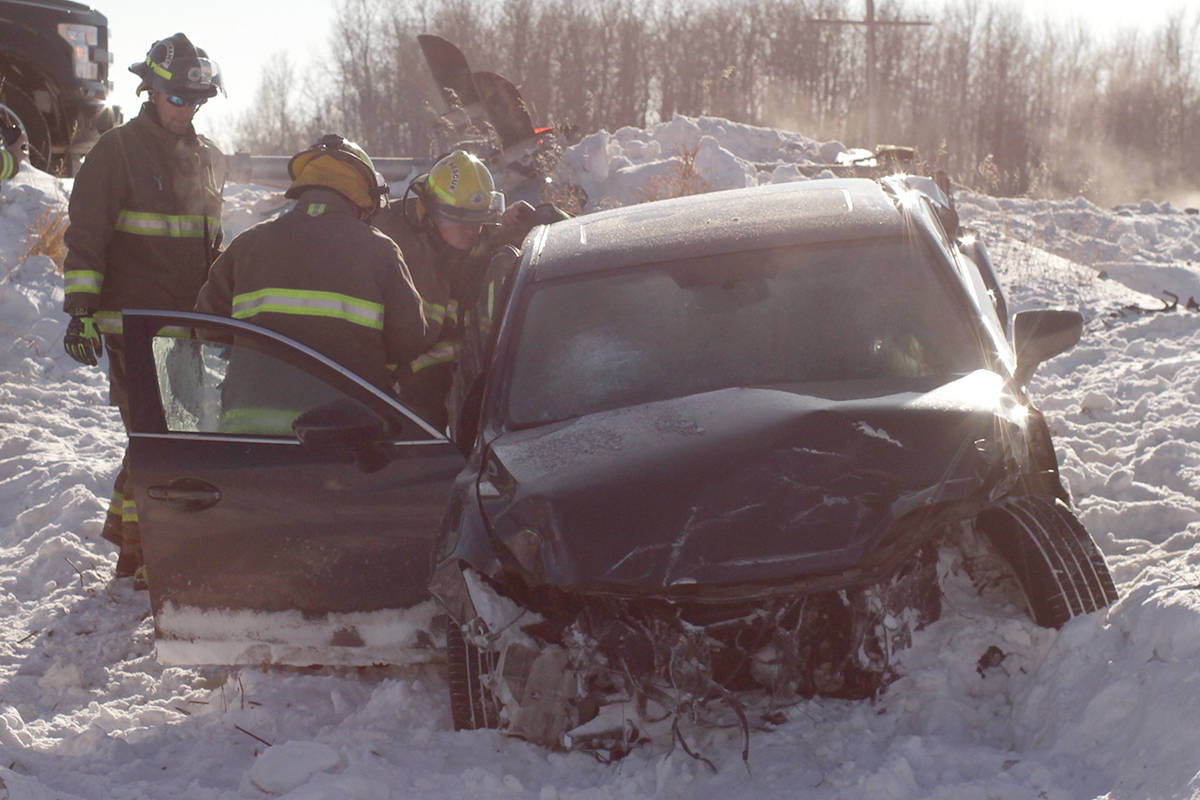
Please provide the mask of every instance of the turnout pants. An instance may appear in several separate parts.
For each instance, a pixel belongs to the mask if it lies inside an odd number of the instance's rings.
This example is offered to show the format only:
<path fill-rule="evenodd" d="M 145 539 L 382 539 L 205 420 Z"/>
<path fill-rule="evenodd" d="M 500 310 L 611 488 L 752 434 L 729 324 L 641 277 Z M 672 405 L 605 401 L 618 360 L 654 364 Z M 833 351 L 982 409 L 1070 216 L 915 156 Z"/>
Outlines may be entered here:
<path fill-rule="evenodd" d="M 112 496 L 101 535 L 120 547 L 122 552 L 132 554 L 139 565 L 141 561 L 141 543 L 137 509 L 132 485 L 129 478 L 127 449 L 114 483 Z M 123 337 L 106 334 L 104 338 L 109 360 L 109 403 L 118 407 L 127 435 L 129 430 L 130 420 L 123 345 Z"/>

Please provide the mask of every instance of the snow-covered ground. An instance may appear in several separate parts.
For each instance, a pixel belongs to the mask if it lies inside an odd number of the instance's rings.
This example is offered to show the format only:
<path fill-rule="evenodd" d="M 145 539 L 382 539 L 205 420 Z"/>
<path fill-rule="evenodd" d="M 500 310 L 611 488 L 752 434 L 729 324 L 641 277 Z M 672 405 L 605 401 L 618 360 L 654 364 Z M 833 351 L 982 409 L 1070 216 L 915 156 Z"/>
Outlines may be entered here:
<path fill-rule="evenodd" d="M 555 753 L 487 731 L 453 732 L 444 677 L 437 669 L 342 671 L 162 667 L 156 663 L 147 596 L 111 579 L 115 549 L 98 535 L 124 439 L 101 369 L 77 366 L 62 350 L 61 280 L 46 256 L 23 258 L 27 226 L 43 211 L 63 206 L 70 184 L 25 168 L 0 196 L 0 800 L 152 798 L 541 798 L 927 798 L 995 800 L 1200 797 L 1200 318 L 1184 304 L 1200 290 L 1200 217 L 1148 201 L 1110 212 L 1080 199 L 1061 202 L 1002 199 L 957 192 L 960 215 L 985 236 L 1014 309 L 1048 306 L 1076 307 L 1088 319 L 1082 343 L 1043 366 L 1031 385 L 1055 436 L 1060 461 L 1081 518 L 1103 549 L 1122 595 L 1116 605 L 1054 631 L 1039 629 L 1013 611 L 983 604 L 966 588 L 950 594 L 943 619 L 922 632 L 904 660 L 904 675 L 876 702 L 806 700 L 786 709 L 786 721 L 751 735 L 748 768 L 742 763 L 739 731 L 716 731 L 692 743 L 716 764 L 717 771 L 664 744 L 644 747 L 617 763 L 602 764 L 585 755 Z M 611 203 L 640 200 L 655 177 L 678 175 L 669 158 L 694 147 L 699 175 L 713 189 L 800 178 L 843 148 L 786 132 L 751 128 L 716 119 L 677 119 L 653 129 L 594 134 L 568 153 L 564 162 L 593 198 Z M 271 190 L 233 185 L 225 190 L 229 235 L 253 223 Z M 1141 314 L 1124 307 L 1161 308 L 1164 289 L 1180 297 L 1176 310 Z M 1000 665 L 984 669 L 979 659 L 992 646 L 1006 654 Z"/>

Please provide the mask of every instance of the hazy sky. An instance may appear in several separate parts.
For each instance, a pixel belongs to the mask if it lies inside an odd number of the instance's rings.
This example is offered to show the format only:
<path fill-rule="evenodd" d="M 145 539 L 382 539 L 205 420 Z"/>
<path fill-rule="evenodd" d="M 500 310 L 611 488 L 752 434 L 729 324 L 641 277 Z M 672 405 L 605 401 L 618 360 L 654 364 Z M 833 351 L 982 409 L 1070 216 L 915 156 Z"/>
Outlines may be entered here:
<path fill-rule="evenodd" d="M 145 0 L 84 0 L 109 18 L 110 46 L 115 58 L 109 74 L 114 86 L 112 104 L 121 106 L 127 119 L 135 114 L 145 94 L 134 96 L 139 79 L 127 67 L 144 58 L 152 42 L 181 31 L 221 66 L 227 97 L 219 95 L 199 110 L 195 122 L 197 130 L 214 137 L 223 147 L 234 118 L 254 101 L 260 74 L 269 57 L 286 49 L 298 71 L 303 72 L 308 60 L 327 53 L 328 29 L 340 0 L 290 0 L 286 3 L 269 3 L 258 0 L 210 0 L 197 4 L 156 3 Z"/>
<path fill-rule="evenodd" d="M 219 97 L 200 110 L 196 121 L 197 129 L 228 145 L 227 135 L 236 116 L 253 102 L 262 69 L 268 57 L 285 48 L 301 76 L 309 60 L 322 57 L 328 50 L 328 27 L 341 0 L 290 0 L 286 3 L 269 3 L 258 0 L 212 0 L 196 4 L 156 3 L 145 0 L 91 0 L 109 18 L 110 46 L 116 57 L 110 77 L 114 84 L 113 103 L 122 107 L 127 117 L 135 114 L 140 101 L 134 95 L 138 78 L 126 70 L 130 64 L 142 59 L 152 42 L 181 30 L 222 66 L 228 97 Z M 1002 0 L 1023 9 L 1032 16 L 1046 12 L 1066 18 L 1077 16 L 1092 22 L 1100 32 L 1137 24 L 1141 21 L 1150 26 L 1162 21 L 1171 12 L 1183 8 L 1185 0 Z M 906 7 L 935 9 L 942 3 L 960 0 L 905 0 Z M 877 8 L 887 0 L 876 0 Z"/>

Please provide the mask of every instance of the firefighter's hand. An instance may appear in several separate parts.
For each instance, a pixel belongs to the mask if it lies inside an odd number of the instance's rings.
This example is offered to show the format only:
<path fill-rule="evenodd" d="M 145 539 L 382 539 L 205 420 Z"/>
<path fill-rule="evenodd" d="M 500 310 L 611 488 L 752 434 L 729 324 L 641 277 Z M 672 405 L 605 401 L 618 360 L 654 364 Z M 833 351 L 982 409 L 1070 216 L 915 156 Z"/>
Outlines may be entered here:
<path fill-rule="evenodd" d="M 518 201 L 507 206 L 499 224 L 499 231 L 494 241 L 519 247 L 528 233 L 537 223 L 536 212 L 533 206 L 525 201 Z"/>
<path fill-rule="evenodd" d="M 535 208 L 528 202 L 521 200 L 507 206 L 503 215 L 502 221 L 501 225 L 534 225 L 536 215 Z"/>
<path fill-rule="evenodd" d="M 79 363 L 93 366 L 97 364 L 97 357 L 103 354 L 103 346 L 101 338 L 96 327 L 95 318 L 85 310 L 73 310 L 63 341 L 66 352 Z"/>

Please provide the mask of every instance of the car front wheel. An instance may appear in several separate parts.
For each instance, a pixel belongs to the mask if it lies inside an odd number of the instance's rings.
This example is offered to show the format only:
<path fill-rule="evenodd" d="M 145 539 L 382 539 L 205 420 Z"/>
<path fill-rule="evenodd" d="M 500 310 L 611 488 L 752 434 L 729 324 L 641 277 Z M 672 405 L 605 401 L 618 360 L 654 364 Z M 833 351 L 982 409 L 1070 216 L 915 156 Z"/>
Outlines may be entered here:
<path fill-rule="evenodd" d="M 1101 609 L 1118 599 L 1115 585 L 1100 550 L 1090 535 L 1068 507 L 1060 499 L 1037 496 L 1019 496 L 1009 498 L 983 511 L 977 519 L 977 526 L 995 551 L 1011 569 L 1024 595 L 1032 617 L 1040 626 L 1058 628 L 1073 617 Z"/>

